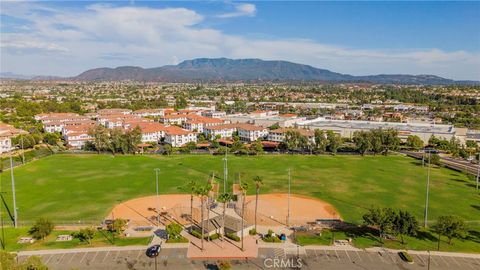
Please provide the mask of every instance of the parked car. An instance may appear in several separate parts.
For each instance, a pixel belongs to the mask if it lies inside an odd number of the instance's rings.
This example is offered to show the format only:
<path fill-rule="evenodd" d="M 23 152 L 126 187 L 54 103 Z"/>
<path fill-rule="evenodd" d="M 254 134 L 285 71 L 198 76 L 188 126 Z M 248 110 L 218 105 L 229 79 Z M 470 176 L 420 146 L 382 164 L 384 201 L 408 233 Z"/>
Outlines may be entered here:
<path fill-rule="evenodd" d="M 160 245 L 154 245 L 150 247 L 146 250 L 146 256 L 151 257 L 149 258 L 154 258 L 158 256 L 160 251 Z"/>

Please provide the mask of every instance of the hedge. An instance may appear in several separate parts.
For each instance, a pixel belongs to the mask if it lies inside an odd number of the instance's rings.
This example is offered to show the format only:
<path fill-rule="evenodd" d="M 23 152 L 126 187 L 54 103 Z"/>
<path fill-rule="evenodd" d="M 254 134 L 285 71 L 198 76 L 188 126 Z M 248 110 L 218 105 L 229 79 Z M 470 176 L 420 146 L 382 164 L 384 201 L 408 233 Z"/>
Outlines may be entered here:
<path fill-rule="evenodd" d="M 240 240 L 240 237 L 233 233 L 228 233 L 227 232 L 226 237 L 237 242 L 241 241 Z"/>

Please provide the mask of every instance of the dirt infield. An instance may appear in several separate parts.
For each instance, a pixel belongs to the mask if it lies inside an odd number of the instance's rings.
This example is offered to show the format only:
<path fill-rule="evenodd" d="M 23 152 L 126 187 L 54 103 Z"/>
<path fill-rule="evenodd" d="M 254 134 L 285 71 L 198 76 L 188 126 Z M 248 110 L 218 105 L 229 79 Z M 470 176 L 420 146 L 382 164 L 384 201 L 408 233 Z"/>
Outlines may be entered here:
<path fill-rule="evenodd" d="M 114 207 L 107 217 L 108 219 L 121 218 L 130 220 L 131 225 L 140 226 L 156 225 L 157 207 L 160 207 L 161 223 L 166 224 L 170 223 L 172 221 L 176 221 L 182 224 L 188 224 L 189 222 L 187 215 L 190 216 L 190 195 L 186 194 L 172 194 L 170 195 L 160 195 L 157 200 L 157 196 L 150 196 L 133 199 L 119 204 Z M 193 210 L 193 215 L 196 220 L 198 220 L 200 215 L 200 203 L 199 199 L 194 197 Z"/>
<path fill-rule="evenodd" d="M 310 197 L 298 195 L 290 195 L 290 225 L 304 225 L 308 222 L 313 222 L 317 219 L 340 219 L 340 216 L 333 206 L 323 201 Z M 257 223 L 261 225 L 285 225 L 286 223 L 288 210 L 288 194 L 261 194 L 259 197 Z M 252 223 L 254 222 L 255 200 L 255 195 L 249 195 L 246 200 L 246 205 L 245 218 L 247 222 Z"/>
<path fill-rule="evenodd" d="M 107 219 L 121 218 L 130 220 L 131 226 L 151 226 L 157 224 L 156 219 L 158 213 L 156 209 L 160 208 L 161 221 L 164 225 L 174 221 L 184 224 L 189 224 L 190 206 L 190 195 L 186 194 L 171 194 L 169 195 L 160 195 L 158 199 L 154 196 L 143 197 L 130 200 L 119 204 L 114 207 L 107 217 Z M 298 195 L 291 195 L 290 200 L 290 225 L 304 225 L 308 222 L 313 222 L 317 219 L 325 219 L 340 218 L 340 216 L 333 206 L 323 201 L 310 197 Z M 288 204 L 288 194 L 263 194 L 259 196 L 258 216 L 257 221 L 259 225 L 285 225 L 286 223 Z M 246 205 L 245 218 L 247 222 L 253 224 L 254 220 L 255 199 L 254 195 L 247 196 Z M 193 211 L 193 218 L 200 221 L 200 199 L 194 196 Z"/>

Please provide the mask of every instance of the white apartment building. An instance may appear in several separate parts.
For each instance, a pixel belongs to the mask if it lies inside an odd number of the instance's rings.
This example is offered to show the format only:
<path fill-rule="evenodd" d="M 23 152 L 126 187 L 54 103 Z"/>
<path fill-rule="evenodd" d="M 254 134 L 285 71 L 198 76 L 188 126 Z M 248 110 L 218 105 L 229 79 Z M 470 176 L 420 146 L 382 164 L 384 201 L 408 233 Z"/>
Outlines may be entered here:
<path fill-rule="evenodd" d="M 19 135 L 24 134 L 28 134 L 28 132 L 20 129 L 18 129 L 10 125 L 2 123 L 0 123 L 0 154 L 7 152 L 8 152 L 14 149 L 11 139 Z"/>
<path fill-rule="evenodd" d="M 222 111 L 204 111 L 203 113 L 202 111 L 202 116 L 213 118 L 222 118 L 222 117 L 226 116 L 226 112 Z"/>
<path fill-rule="evenodd" d="M 135 124 L 141 129 L 142 135 L 142 141 L 143 143 L 150 142 L 158 142 L 163 138 L 165 137 L 165 132 L 167 131 L 167 127 L 165 125 L 155 122 L 146 122 L 144 123 L 139 123 Z M 136 126 L 131 126 L 133 128 Z"/>
<path fill-rule="evenodd" d="M 97 111 L 98 114 L 101 115 L 117 115 L 119 114 L 124 115 L 128 115 L 132 113 L 132 110 L 128 109 L 114 108 L 110 109 L 102 109 Z"/>
<path fill-rule="evenodd" d="M 251 142 L 264 138 L 268 135 L 268 129 L 260 126 L 256 126 L 248 124 L 238 124 L 237 127 L 238 135 L 242 141 Z"/>
<path fill-rule="evenodd" d="M 206 136 L 210 135 L 212 139 L 218 136 L 223 139 L 227 138 L 231 138 L 236 130 L 236 125 L 234 124 L 225 124 L 223 125 L 219 125 L 207 127 L 204 128 L 203 132 Z"/>
<path fill-rule="evenodd" d="M 161 116 L 160 120 L 163 124 L 168 125 L 182 125 L 183 123 L 183 122 L 187 121 L 187 115 L 185 114 L 180 114 L 172 115 L 174 114 L 171 114 L 167 115 Z"/>
<path fill-rule="evenodd" d="M 197 142 L 197 137 L 195 133 L 175 126 L 170 126 L 166 128 L 165 135 L 165 143 L 169 144 L 173 147 L 180 147 L 190 142 Z"/>
<path fill-rule="evenodd" d="M 308 140 L 312 143 L 316 142 L 315 141 L 314 131 L 309 130 L 305 129 L 287 128 L 278 128 L 280 129 L 270 130 L 268 133 L 267 139 L 268 141 L 279 142 L 283 142 L 285 139 L 285 135 L 287 131 L 297 131 L 303 136 L 307 137 Z"/>
<path fill-rule="evenodd" d="M 66 141 L 68 146 L 75 149 L 82 149 L 87 141 L 92 141 L 93 137 L 88 134 L 88 132 L 70 132 L 63 136 L 64 137 Z"/>
<path fill-rule="evenodd" d="M 132 112 L 133 115 L 140 117 L 146 117 L 150 116 L 151 117 L 164 116 L 164 113 L 165 109 L 140 109 L 142 110 L 137 110 Z"/>

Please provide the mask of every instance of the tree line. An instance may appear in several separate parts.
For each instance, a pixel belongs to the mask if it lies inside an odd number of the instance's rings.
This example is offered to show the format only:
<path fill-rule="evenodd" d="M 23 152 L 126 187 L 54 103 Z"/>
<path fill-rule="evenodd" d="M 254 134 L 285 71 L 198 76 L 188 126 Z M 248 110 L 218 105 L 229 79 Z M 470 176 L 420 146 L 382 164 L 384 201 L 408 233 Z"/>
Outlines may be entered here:
<path fill-rule="evenodd" d="M 103 152 L 111 152 L 112 154 L 119 153 L 126 154 L 130 153 L 135 154 L 138 150 L 138 146 L 142 141 L 142 135 L 141 130 L 138 126 L 133 129 L 129 130 L 125 130 L 117 128 L 109 129 L 101 125 L 97 125 L 97 126 L 91 129 L 88 134 L 94 139 L 90 142 L 87 142 L 85 146 L 85 150 L 96 150 L 98 153 Z"/>

